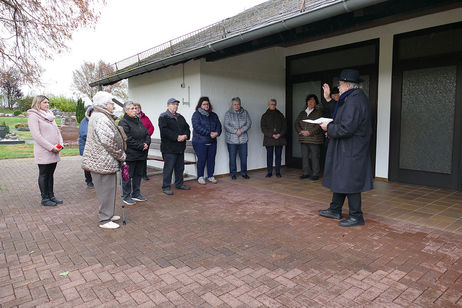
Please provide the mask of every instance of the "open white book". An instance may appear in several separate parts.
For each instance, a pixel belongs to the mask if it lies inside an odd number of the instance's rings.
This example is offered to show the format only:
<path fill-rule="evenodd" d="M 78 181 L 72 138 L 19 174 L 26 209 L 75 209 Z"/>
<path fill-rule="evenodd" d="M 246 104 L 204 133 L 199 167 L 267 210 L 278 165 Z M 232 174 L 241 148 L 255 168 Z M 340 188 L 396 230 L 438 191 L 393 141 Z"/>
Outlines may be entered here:
<path fill-rule="evenodd" d="M 328 118 L 320 117 L 320 118 L 313 120 L 308 120 L 310 119 L 304 120 L 302 121 L 315 124 L 320 124 L 326 122 L 328 123 L 334 120 L 332 118 Z"/>

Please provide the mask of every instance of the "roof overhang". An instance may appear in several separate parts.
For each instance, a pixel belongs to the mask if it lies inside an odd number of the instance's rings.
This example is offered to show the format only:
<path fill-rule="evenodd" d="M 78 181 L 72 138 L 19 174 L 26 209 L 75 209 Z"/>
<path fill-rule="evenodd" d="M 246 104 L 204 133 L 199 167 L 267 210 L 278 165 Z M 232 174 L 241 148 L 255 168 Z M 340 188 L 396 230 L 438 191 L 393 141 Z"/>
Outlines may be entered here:
<path fill-rule="evenodd" d="M 123 69 L 116 72 L 112 75 L 108 76 L 94 82 L 90 83 L 90 87 L 110 85 L 125 79 L 149 72 L 172 65 L 203 57 L 209 54 L 231 47 L 257 39 L 289 30 L 304 25 L 316 22 L 342 14 L 347 13 L 387 1 L 388 0 L 337 0 L 315 9 L 301 13 L 291 17 L 253 28 L 245 32 L 216 41 L 203 46 L 156 61 L 140 65 L 130 69 Z"/>

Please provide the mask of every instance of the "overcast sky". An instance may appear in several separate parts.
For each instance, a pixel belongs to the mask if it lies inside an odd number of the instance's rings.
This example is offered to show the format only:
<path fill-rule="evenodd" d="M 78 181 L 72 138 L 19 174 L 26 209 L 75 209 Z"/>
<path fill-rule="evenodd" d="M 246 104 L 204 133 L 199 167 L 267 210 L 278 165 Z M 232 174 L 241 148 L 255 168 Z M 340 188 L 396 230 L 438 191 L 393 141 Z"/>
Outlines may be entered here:
<path fill-rule="evenodd" d="M 109 63 L 113 63 L 182 35 L 229 17 L 233 16 L 266 0 L 237 0 L 229 1 L 211 0 L 181 1 L 139 0 L 108 0 L 101 13 L 101 17 L 95 29 L 84 29 L 74 34 L 73 40 L 68 43 L 69 51 L 55 56 L 53 60 L 43 63 L 44 72 L 42 76 L 43 88 L 35 88 L 25 91 L 32 95 L 40 93 L 59 95 L 72 96 L 73 91 L 71 86 L 73 70 L 77 70 L 84 61 L 96 62 L 101 59 Z"/>

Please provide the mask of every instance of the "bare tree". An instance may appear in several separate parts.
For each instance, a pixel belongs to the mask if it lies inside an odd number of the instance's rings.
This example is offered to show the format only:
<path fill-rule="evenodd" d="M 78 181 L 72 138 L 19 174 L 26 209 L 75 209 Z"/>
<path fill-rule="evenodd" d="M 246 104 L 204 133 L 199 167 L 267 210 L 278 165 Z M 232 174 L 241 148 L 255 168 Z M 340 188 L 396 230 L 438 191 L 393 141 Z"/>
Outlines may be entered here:
<path fill-rule="evenodd" d="M 5 98 L 6 99 L 7 107 L 12 109 L 17 100 L 21 98 L 23 94 L 20 88 L 21 84 L 21 80 L 20 75 L 18 71 L 14 69 L 11 69 L 5 72 L 0 72 L 0 91 Z"/>
<path fill-rule="evenodd" d="M 75 91 L 79 93 L 87 96 L 91 99 L 93 98 L 94 94 L 98 91 L 97 87 L 90 87 L 89 83 L 114 72 L 113 68 L 110 64 L 101 60 L 97 63 L 85 62 L 83 63 L 78 70 L 73 70 L 73 87 Z M 112 85 L 104 87 L 104 90 L 110 92 L 115 95 L 121 97 L 119 98 L 125 99 L 128 97 L 127 92 L 127 81 L 121 81 Z"/>
<path fill-rule="evenodd" d="M 39 74 L 42 70 L 38 62 L 42 59 L 52 59 L 53 55 L 61 52 L 67 48 L 66 42 L 72 38 L 73 32 L 82 27 L 89 26 L 94 26 L 99 16 L 96 7 L 101 4 L 105 4 L 105 0 L 0 0 L 0 65 L 2 70 L 13 66 L 19 68 L 21 79 L 25 82 L 31 84 L 40 84 Z"/>

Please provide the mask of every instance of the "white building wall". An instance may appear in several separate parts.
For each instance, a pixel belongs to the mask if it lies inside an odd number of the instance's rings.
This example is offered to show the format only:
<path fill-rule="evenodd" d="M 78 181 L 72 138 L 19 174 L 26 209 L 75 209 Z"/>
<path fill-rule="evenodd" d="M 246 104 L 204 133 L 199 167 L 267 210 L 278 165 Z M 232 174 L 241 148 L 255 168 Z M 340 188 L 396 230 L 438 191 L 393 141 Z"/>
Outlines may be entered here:
<path fill-rule="evenodd" d="M 260 129 L 260 118 L 267 108 L 267 103 L 270 98 L 277 98 L 279 111 L 285 112 L 285 60 L 281 48 L 271 48 L 263 51 L 259 51 L 225 59 L 212 62 L 200 61 L 190 61 L 184 65 L 184 78 L 185 88 L 180 88 L 183 81 L 183 72 L 182 65 L 177 65 L 128 79 L 129 98 L 140 103 L 144 112 L 149 116 L 155 127 L 153 138 L 160 138 L 157 122 L 158 116 L 166 110 L 166 101 L 171 97 L 181 100 L 191 101 L 189 105 L 180 104 L 178 112 L 183 115 L 192 129 L 191 118 L 198 100 L 202 96 L 209 96 L 214 109 L 222 123 L 226 112 L 230 106 L 232 97 L 239 96 L 242 101 L 242 106 L 248 110 L 253 123 L 249 131 L 248 170 L 266 167 L 266 149 L 262 146 L 263 136 Z M 218 139 L 218 145 L 215 172 L 216 175 L 229 173 L 227 148 L 224 139 L 224 133 Z M 189 174 L 196 174 L 195 166 L 186 166 L 185 172 Z M 151 165 L 158 166 L 162 163 L 150 161 Z M 190 87 L 190 95 L 188 99 L 188 87 Z M 238 171 L 240 165 L 238 160 Z"/>
<path fill-rule="evenodd" d="M 263 135 L 260 128 L 260 118 L 267 108 L 269 98 L 275 98 L 278 103 L 277 108 L 285 114 L 285 59 L 281 48 L 271 48 L 265 50 L 245 54 L 212 62 L 201 62 L 201 91 L 203 95 L 209 96 L 214 109 L 223 125 L 224 115 L 231 105 L 231 97 L 240 96 L 242 103 L 242 107 L 249 112 L 252 122 L 252 126 L 248 132 L 249 136 L 248 151 L 248 170 L 266 167 L 266 151 L 263 145 Z M 216 174 L 224 174 L 229 173 L 229 163 L 224 131 L 218 140 L 216 167 Z M 238 172 L 240 169 L 240 162 L 237 158 Z M 283 165 L 285 162 L 285 157 L 283 153 Z"/>
<path fill-rule="evenodd" d="M 197 101 L 200 96 L 200 61 L 190 61 L 184 64 L 180 64 L 134 77 L 128 79 L 128 94 L 130 99 L 141 104 L 143 112 L 150 118 L 155 128 L 152 138 L 160 138 L 160 133 L 158 127 L 158 118 L 160 114 L 167 110 L 167 100 L 172 97 L 180 101 L 178 112 L 183 115 L 190 126 L 192 132 L 191 120 Z M 184 167 L 187 174 L 195 174 L 196 170 L 194 165 L 189 165 Z M 151 166 L 162 167 L 162 162 L 148 161 Z M 153 150 L 150 150 L 150 154 L 160 155 Z M 186 158 L 193 158 L 187 156 L 192 154 L 186 154 Z M 184 89 L 181 85 L 184 84 Z"/>
<path fill-rule="evenodd" d="M 289 56 L 353 43 L 380 38 L 379 63 L 378 90 L 377 115 L 377 133 L 376 156 L 376 172 L 375 176 L 381 178 L 388 178 L 390 133 L 391 86 L 392 77 L 393 35 L 427 28 L 462 21 L 462 8 L 459 8 L 443 12 L 406 20 L 386 25 L 333 37 L 299 45 L 285 49 L 285 56 Z"/>

